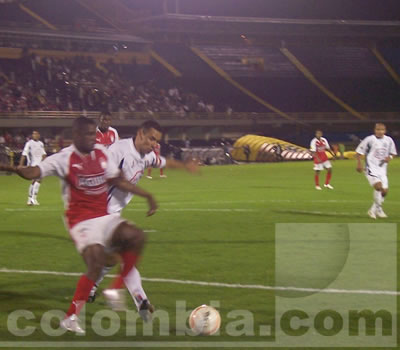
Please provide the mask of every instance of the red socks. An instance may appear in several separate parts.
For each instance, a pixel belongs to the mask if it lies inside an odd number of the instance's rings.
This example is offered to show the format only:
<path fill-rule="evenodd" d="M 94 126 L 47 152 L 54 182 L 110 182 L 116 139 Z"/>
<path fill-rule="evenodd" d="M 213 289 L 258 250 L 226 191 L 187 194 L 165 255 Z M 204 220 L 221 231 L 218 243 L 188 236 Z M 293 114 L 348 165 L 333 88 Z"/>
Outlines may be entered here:
<path fill-rule="evenodd" d="M 331 173 L 327 173 L 326 178 L 325 184 L 328 185 L 330 182 L 332 174 Z"/>
<path fill-rule="evenodd" d="M 131 270 L 136 264 L 138 259 L 137 255 L 133 253 L 128 251 L 129 252 L 125 252 L 121 253 L 121 257 L 123 262 L 123 265 L 119 276 L 115 278 L 110 287 L 112 289 L 120 289 L 122 288 L 124 283 L 123 282 L 124 277 L 126 277 Z"/>
<path fill-rule="evenodd" d="M 67 312 L 67 317 L 72 316 L 70 315 L 74 314 L 78 315 L 81 309 L 86 302 L 89 296 L 91 290 L 95 283 L 95 281 L 90 280 L 86 275 L 82 275 L 78 282 L 75 293 L 70 306 Z"/>
<path fill-rule="evenodd" d="M 315 185 L 318 186 L 319 186 L 319 175 L 315 175 Z"/>
<path fill-rule="evenodd" d="M 160 168 L 160 174 L 162 177 L 163 173 L 163 168 Z"/>

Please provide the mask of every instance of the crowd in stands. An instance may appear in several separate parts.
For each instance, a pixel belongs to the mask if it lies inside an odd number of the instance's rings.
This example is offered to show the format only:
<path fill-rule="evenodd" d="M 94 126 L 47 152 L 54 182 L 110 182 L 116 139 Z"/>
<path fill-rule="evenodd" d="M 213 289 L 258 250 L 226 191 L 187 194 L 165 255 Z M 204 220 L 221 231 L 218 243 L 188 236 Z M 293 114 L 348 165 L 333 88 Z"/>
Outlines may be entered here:
<path fill-rule="evenodd" d="M 42 57 L 32 54 L 25 54 L 20 60 L 0 60 L 0 112 L 21 112 L 30 110 L 41 111 L 94 111 L 107 110 L 111 112 L 172 112 L 182 117 L 191 112 L 214 112 L 214 106 L 205 102 L 196 94 L 184 91 L 176 84 L 164 81 L 163 83 L 155 79 L 144 81 L 139 81 L 135 79 L 136 64 L 122 66 L 111 61 L 101 65 L 97 64 L 93 58 L 88 56 L 77 56 L 70 58 L 60 58 Z"/>

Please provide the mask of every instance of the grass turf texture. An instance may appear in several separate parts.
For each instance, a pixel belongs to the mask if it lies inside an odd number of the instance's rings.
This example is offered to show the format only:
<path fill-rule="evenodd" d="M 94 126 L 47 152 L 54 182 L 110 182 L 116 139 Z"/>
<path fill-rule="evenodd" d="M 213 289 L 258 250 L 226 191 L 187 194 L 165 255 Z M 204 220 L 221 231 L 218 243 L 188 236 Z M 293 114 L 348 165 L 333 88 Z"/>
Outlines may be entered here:
<path fill-rule="evenodd" d="M 176 171 L 167 171 L 168 179 L 159 179 L 157 170 L 153 172 L 153 180 L 142 178 L 140 185 L 155 194 L 160 206 L 159 213 L 149 218 L 144 217 L 148 206 L 141 198 L 135 198 L 122 215 L 144 229 L 156 231 L 148 234 L 148 243 L 139 268 L 143 277 L 274 286 L 274 237 L 275 223 L 372 223 L 365 214 L 372 201 L 372 191 L 363 175 L 355 173 L 355 161 L 335 161 L 332 182 L 335 190 L 315 191 L 311 162 L 271 164 L 253 164 L 236 166 L 204 167 L 199 177 Z M 268 291 L 152 282 L 144 281 L 144 287 L 156 309 L 168 311 L 170 336 L 160 336 L 157 322 L 152 336 L 143 336 L 143 324 L 139 320 L 134 327 L 126 321 L 125 315 L 121 313 L 121 326 L 114 336 L 102 337 L 94 333 L 88 321 L 86 336 L 80 337 L 70 334 L 49 338 L 40 328 L 41 315 L 51 309 L 66 310 L 75 288 L 78 277 L 44 275 L 0 273 L 0 341 L 197 341 L 264 341 L 272 338 L 257 335 L 260 326 L 271 324 L 274 318 L 274 292 Z M 73 272 L 85 272 L 85 266 L 63 226 L 62 215 L 63 209 L 58 178 L 48 178 L 43 181 L 39 195 L 40 207 L 25 206 L 29 182 L 14 176 L 0 176 L 0 219 L 1 225 L 0 268 Z M 185 301 L 187 311 L 213 300 L 219 301 L 222 324 L 220 336 L 211 337 L 176 336 L 176 301 Z M 389 219 L 378 221 L 398 223 L 400 216 L 400 161 L 396 160 L 391 163 L 389 172 L 390 190 L 385 206 Z M 226 333 L 225 325 L 235 319 L 227 317 L 230 311 L 242 309 L 253 312 L 255 336 L 230 337 Z M 21 327 L 29 325 L 38 329 L 29 337 L 16 337 L 7 330 L 7 319 L 11 311 L 23 309 L 33 312 L 35 319 L 20 322 Z M 89 320 L 97 311 L 106 309 L 103 298 L 99 297 L 95 304 L 86 305 L 86 315 Z M 135 327 L 137 335 L 125 335 Z M 320 179 L 322 184 L 325 176 L 322 172 Z M 111 280 L 106 280 L 102 288 Z"/>

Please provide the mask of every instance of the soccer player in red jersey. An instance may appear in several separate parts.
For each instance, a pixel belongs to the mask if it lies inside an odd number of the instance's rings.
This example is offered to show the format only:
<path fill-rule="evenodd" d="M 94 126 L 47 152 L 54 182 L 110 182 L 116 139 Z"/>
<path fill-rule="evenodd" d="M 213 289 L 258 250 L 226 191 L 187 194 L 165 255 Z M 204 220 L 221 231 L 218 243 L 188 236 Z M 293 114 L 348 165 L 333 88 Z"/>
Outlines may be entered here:
<path fill-rule="evenodd" d="M 314 159 L 315 181 L 315 187 L 317 190 L 321 190 L 319 183 L 319 174 L 321 170 L 327 169 L 327 173 L 325 182 L 324 187 L 333 190 L 333 186 L 330 185 L 330 181 L 332 176 L 332 166 L 326 154 L 326 150 L 327 151 L 332 154 L 333 158 L 337 158 L 331 149 L 327 139 L 323 137 L 323 131 L 318 129 L 315 133 L 315 138 L 312 139 L 310 146 L 310 150 L 312 153 Z"/>
<path fill-rule="evenodd" d="M 73 144 L 60 152 L 52 155 L 36 166 L 18 167 L 0 163 L 0 171 L 11 171 L 26 179 L 40 179 L 44 177 L 54 175 L 61 178 L 63 185 L 63 197 L 66 209 L 66 220 L 70 234 L 79 252 L 87 265 L 87 271 L 79 280 L 72 301 L 64 319 L 60 324 L 63 328 L 76 333 L 86 333 L 79 325 L 78 314 L 88 298 L 90 292 L 105 265 L 108 252 L 116 252 L 120 255 L 123 266 L 119 275 L 112 287 L 117 291 L 122 289 L 124 279 L 135 266 L 144 245 L 145 239 L 144 232 L 125 220 L 119 215 L 108 214 L 107 205 L 107 194 L 110 186 L 114 186 L 118 189 L 138 195 L 147 199 L 150 208 L 147 215 L 153 215 L 157 209 L 157 204 L 151 194 L 138 187 L 121 177 L 119 168 L 110 159 L 110 155 L 104 146 L 95 144 L 96 134 L 96 126 L 93 120 L 83 117 L 78 117 L 73 124 Z M 147 148 L 155 147 L 155 141 Z"/>
<path fill-rule="evenodd" d="M 96 130 L 96 143 L 101 144 L 107 147 L 108 147 L 115 142 L 119 140 L 119 137 L 118 133 L 116 129 L 110 126 L 111 124 L 111 117 L 110 113 L 106 112 L 101 114 L 99 119 L 99 123 Z"/>
<path fill-rule="evenodd" d="M 161 145 L 158 143 L 157 143 L 153 150 L 153 151 L 158 159 L 160 159 L 161 153 Z M 148 169 L 147 176 L 145 176 L 149 179 L 152 179 L 151 172 L 152 174 L 152 168 L 149 167 Z M 163 169 L 164 168 L 160 168 L 160 176 L 161 178 L 165 178 L 168 176 L 164 174 Z"/>

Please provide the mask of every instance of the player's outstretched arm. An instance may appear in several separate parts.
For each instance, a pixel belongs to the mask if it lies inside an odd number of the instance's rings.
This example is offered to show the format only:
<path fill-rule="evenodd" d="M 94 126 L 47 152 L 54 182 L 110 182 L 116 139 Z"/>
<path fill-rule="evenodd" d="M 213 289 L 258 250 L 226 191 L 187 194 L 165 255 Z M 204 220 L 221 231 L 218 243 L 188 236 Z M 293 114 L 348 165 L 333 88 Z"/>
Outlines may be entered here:
<path fill-rule="evenodd" d="M 183 169 L 191 173 L 195 173 L 199 172 L 199 167 L 197 162 L 193 160 L 186 161 L 184 162 L 176 160 L 172 158 L 168 158 L 167 160 L 166 158 L 166 168 L 181 169 Z"/>
<path fill-rule="evenodd" d="M 16 174 L 25 179 L 30 180 L 40 178 L 41 174 L 40 168 L 37 166 L 33 167 L 27 166 L 29 167 L 25 167 L 17 166 L 19 167 L 9 165 L 9 164 L 0 163 L 0 171 L 4 171 L 16 173 Z"/>
<path fill-rule="evenodd" d="M 131 183 L 122 177 L 116 177 L 118 178 L 109 179 L 108 181 L 111 186 L 114 186 L 121 190 L 121 191 L 128 192 L 147 199 L 149 206 L 149 211 L 147 212 L 147 216 L 150 216 L 154 214 L 158 208 L 158 207 L 157 203 L 152 195 L 152 194 L 137 186 Z"/>

